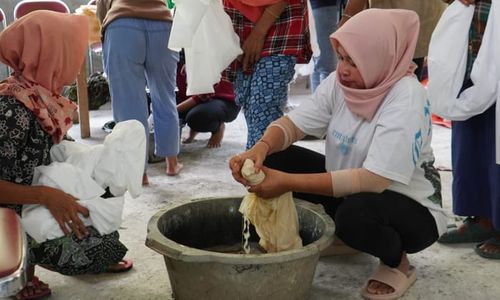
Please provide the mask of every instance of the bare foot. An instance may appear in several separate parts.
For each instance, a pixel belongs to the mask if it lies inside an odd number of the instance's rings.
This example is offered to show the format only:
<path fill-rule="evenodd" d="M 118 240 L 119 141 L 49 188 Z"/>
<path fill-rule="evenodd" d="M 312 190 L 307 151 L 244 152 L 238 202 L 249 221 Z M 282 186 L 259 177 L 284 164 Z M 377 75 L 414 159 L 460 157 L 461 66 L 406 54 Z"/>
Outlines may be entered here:
<path fill-rule="evenodd" d="M 189 135 L 187 138 L 182 139 L 182 143 L 187 144 L 192 143 L 194 139 L 198 133 L 198 132 L 195 131 L 191 129 L 190 128 Z"/>
<path fill-rule="evenodd" d="M 144 173 L 143 176 L 142 180 L 142 184 L 143 186 L 147 186 L 149 185 L 149 181 L 148 177 L 146 173 Z"/>
<path fill-rule="evenodd" d="M 217 148 L 221 146 L 221 142 L 223 138 L 225 129 L 225 123 L 221 123 L 221 124 L 217 132 L 213 133 L 207 143 L 207 147 L 210 148 Z"/>
<path fill-rule="evenodd" d="M 184 166 L 180 163 L 178 161 L 176 156 L 170 156 L 172 157 L 167 157 L 166 160 L 167 165 L 166 174 L 169 176 L 174 176 L 178 175 L 183 167 Z"/>
<path fill-rule="evenodd" d="M 368 293 L 377 295 L 388 294 L 395 292 L 394 288 L 384 283 L 375 280 L 371 280 L 366 288 L 366 289 Z M 395 269 L 397 269 L 403 273 L 403 274 L 410 275 L 410 271 L 411 267 L 408 259 L 406 253 L 403 253 L 403 254 L 400 265 Z"/>

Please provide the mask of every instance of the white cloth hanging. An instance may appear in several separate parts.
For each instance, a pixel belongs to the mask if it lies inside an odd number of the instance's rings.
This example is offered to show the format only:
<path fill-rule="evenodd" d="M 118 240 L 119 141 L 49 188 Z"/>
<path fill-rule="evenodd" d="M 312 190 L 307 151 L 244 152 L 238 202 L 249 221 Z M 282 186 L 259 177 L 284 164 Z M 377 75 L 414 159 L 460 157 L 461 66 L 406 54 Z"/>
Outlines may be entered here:
<path fill-rule="evenodd" d="M 222 71 L 242 53 L 239 42 L 239 38 L 234 31 L 231 20 L 224 10 L 221 0 L 177 0 L 173 24 L 168 46 L 170 49 L 177 50 L 184 48 L 186 61 L 185 65 L 187 78 L 187 95 L 205 94 L 214 92 L 213 85 L 220 82 Z"/>
<path fill-rule="evenodd" d="M 433 113 L 450 120 L 464 120 L 484 112 L 496 102 L 499 96 L 500 70 L 500 19 L 500 7 L 496 1 L 492 1 L 488 19 L 478 55 L 473 65 L 470 77 L 473 85 L 459 93 L 463 83 L 466 65 L 469 29 L 474 11 L 474 5 L 466 7 L 459 1 L 455 1 L 445 11 L 434 31 L 429 49 L 428 63 L 429 77 L 428 93 Z M 496 162 L 500 165 L 500 106 L 496 105 Z"/>

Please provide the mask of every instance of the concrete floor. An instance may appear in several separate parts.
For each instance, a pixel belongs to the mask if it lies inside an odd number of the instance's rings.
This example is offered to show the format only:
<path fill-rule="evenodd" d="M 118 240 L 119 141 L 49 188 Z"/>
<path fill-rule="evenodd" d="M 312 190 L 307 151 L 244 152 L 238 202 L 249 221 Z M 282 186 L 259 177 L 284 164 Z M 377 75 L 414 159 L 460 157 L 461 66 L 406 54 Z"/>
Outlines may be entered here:
<path fill-rule="evenodd" d="M 226 134 L 221 149 L 209 149 L 205 147 L 209 134 L 199 134 L 194 144 L 182 145 L 179 157 L 185 167 L 178 177 L 168 177 L 164 175 L 165 164 L 161 163 L 149 165 L 150 186 L 144 189 L 143 194 L 135 199 L 127 197 L 124 213 L 124 221 L 120 232 L 123 242 L 129 249 L 127 256 L 133 259 L 135 264 L 132 271 L 122 274 L 110 274 L 69 277 L 39 269 L 37 274 L 52 287 L 53 299 L 172 299 L 170 285 L 162 256 L 144 246 L 148 219 L 161 208 L 177 203 L 197 198 L 212 197 L 241 196 L 247 191 L 233 180 L 227 167 L 227 162 L 230 156 L 243 150 L 246 138 L 246 125 L 241 113 L 237 120 L 227 125 Z M 500 299 L 500 262 L 483 259 L 476 255 L 471 244 L 451 247 L 435 244 L 422 252 L 409 257 L 417 269 L 418 279 L 416 283 L 402 299 L 473 299 L 477 300 Z M 365 254 L 321 258 L 316 271 L 310 298 L 315 300 L 332 299 L 361 299 L 359 292 L 367 277 L 377 265 L 377 260 Z M 434 144 L 437 166 L 450 167 L 450 130 L 442 127 L 434 126 Z M 94 144 L 102 142 L 104 134 L 100 127 L 111 118 L 110 110 L 91 111 L 92 137 L 81 142 Z M 451 172 L 441 172 L 445 207 L 450 211 L 451 201 L 450 190 Z M 298 104 L 309 92 L 297 83 L 292 87 L 291 100 L 292 104 Z M 323 151 L 323 141 L 303 141 L 299 144 L 318 151 Z M 74 126 L 70 133 L 74 138 L 79 139 L 79 126 Z M 450 216 L 450 223 L 454 221 Z"/>

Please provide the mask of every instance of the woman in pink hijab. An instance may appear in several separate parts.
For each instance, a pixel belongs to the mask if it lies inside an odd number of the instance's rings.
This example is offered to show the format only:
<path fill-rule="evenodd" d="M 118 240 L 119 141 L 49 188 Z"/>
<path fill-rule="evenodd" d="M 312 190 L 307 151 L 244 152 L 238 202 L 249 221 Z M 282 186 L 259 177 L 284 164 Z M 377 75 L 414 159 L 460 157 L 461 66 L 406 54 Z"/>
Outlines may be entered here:
<path fill-rule="evenodd" d="M 51 164 L 49 150 L 54 143 L 59 143 L 72 125 L 72 115 L 76 109 L 75 105 L 61 95 L 62 87 L 74 81 L 86 54 L 88 34 L 88 21 L 86 17 L 40 10 L 28 14 L 17 20 L 0 33 L 0 60 L 11 67 L 14 71 L 11 76 L 0 82 L 0 191 L 0 206 L 12 208 L 20 214 L 23 204 L 44 204 L 59 224 L 66 236 L 39 244 L 28 236 L 30 267 L 28 274 L 28 285 L 17 295 L 17 299 L 35 299 L 49 295 L 51 290 L 34 275 L 34 265 L 38 264 L 51 270 L 67 275 L 113 271 L 123 271 L 131 268 L 131 261 L 123 259 L 127 249 L 119 240 L 119 236 L 117 232 L 102 236 L 92 227 L 85 227 L 78 214 L 88 216 L 88 210 L 76 202 L 76 198 L 57 189 L 41 186 L 31 186 L 34 170 L 37 166 Z"/>
<path fill-rule="evenodd" d="M 431 146 L 431 114 L 425 91 L 413 74 L 415 66 L 412 61 L 418 34 L 419 23 L 417 14 L 408 10 L 388 10 L 370 9 L 357 14 L 330 36 L 338 59 L 337 70 L 321 83 L 312 99 L 271 124 L 261 139 L 250 150 L 232 157 L 229 164 L 234 178 L 260 197 L 273 197 L 292 190 L 295 197 L 323 205 L 336 224 L 336 236 L 348 246 L 379 258 L 380 264 L 362 289 L 362 296 L 367 299 L 395 299 L 403 295 L 416 279 L 416 270 L 409 261 L 406 253 L 416 253 L 430 246 L 446 228 L 446 217 L 441 206 L 441 190 L 439 174 L 433 166 L 434 158 Z M 257 167 L 264 171 L 266 178 L 261 184 L 252 186 L 240 176 L 240 170 L 244 159 L 252 159 Z M 325 155 L 292 144 L 306 135 L 326 136 Z M 333 249 L 341 243 L 337 241 Z"/>

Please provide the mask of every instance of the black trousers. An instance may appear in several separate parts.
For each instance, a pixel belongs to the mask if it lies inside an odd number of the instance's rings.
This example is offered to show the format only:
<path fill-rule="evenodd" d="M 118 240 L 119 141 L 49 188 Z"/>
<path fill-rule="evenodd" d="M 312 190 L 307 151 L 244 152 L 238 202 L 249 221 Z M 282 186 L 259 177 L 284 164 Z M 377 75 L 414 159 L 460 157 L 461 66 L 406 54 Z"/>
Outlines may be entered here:
<path fill-rule="evenodd" d="M 179 114 L 179 117 L 181 125 L 186 124 L 195 131 L 200 132 L 209 132 L 213 133 L 217 132 L 222 122 L 223 123 L 227 123 L 233 121 L 237 116 L 241 108 L 233 102 L 231 102 L 219 99 L 212 99 L 210 100 L 199 104 L 183 114 Z"/>
<path fill-rule="evenodd" d="M 381 193 L 360 193 L 341 198 L 302 193 L 294 193 L 294 197 L 323 205 L 326 212 L 335 220 L 336 230 L 336 235 L 351 247 L 379 258 L 385 264 L 391 267 L 397 267 L 400 263 L 403 252 L 410 253 L 416 253 L 428 247 L 438 239 L 438 233 L 435 221 L 429 210 L 418 202 L 404 195 L 387 190 Z M 311 150 L 292 145 L 287 150 L 269 155 L 264 164 L 268 167 L 291 173 L 320 173 L 325 172 L 325 156 Z"/>

